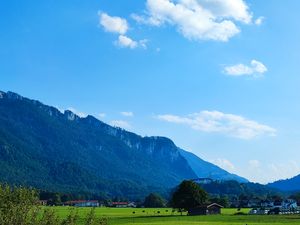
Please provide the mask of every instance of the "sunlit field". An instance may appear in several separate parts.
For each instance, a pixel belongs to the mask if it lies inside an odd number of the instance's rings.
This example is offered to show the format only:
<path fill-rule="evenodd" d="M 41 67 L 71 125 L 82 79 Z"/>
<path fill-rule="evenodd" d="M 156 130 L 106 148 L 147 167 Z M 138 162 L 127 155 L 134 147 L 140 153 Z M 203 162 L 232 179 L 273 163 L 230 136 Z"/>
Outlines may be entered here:
<path fill-rule="evenodd" d="M 170 209 L 162 208 L 164 209 L 140 209 L 126 208 L 122 209 L 114 208 L 96 208 L 96 213 L 97 217 L 107 217 L 110 225 L 120 225 L 118 224 L 130 225 L 134 224 L 139 225 L 210 225 L 259 225 L 267 225 L 272 224 L 279 225 L 300 224 L 300 215 L 267 215 L 263 216 L 259 215 L 234 215 L 239 212 L 248 213 L 250 209 L 243 209 L 239 211 L 235 209 L 223 209 L 221 215 L 203 216 L 186 216 L 186 214 L 180 215 L 180 213 L 174 212 Z M 65 218 L 71 209 L 70 207 L 53 207 L 53 208 L 60 218 Z M 83 224 L 83 220 L 91 208 L 76 208 L 80 217 L 79 224 Z"/>

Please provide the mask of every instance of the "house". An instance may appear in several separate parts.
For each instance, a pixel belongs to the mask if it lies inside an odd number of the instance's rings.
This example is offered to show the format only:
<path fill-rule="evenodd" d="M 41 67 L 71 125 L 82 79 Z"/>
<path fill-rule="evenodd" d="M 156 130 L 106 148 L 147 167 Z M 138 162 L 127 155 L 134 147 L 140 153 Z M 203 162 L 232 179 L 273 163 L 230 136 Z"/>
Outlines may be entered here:
<path fill-rule="evenodd" d="M 111 207 L 122 208 L 136 208 L 137 206 L 135 202 L 112 202 L 107 206 Z"/>
<path fill-rule="evenodd" d="M 129 207 L 128 204 L 130 203 L 126 202 L 112 202 L 111 205 L 111 207 L 121 208 L 125 208 Z"/>
<path fill-rule="evenodd" d="M 299 214 L 300 212 L 296 201 L 292 199 L 288 199 L 281 201 L 277 200 L 273 202 L 271 201 L 264 201 L 261 203 L 261 207 L 257 209 L 255 208 L 250 211 L 249 214 L 263 215 L 268 214 Z"/>
<path fill-rule="evenodd" d="M 274 202 L 273 201 L 265 200 L 261 202 L 260 206 L 263 208 L 273 208 L 274 206 Z"/>
<path fill-rule="evenodd" d="M 46 200 L 40 200 L 39 199 L 38 204 L 44 206 L 48 204 L 48 201 Z"/>
<path fill-rule="evenodd" d="M 288 200 L 284 200 L 281 205 L 281 208 L 285 210 L 293 210 L 298 208 L 297 201 L 296 201 L 292 199 L 286 199 Z"/>
<path fill-rule="evenodd" d="M 188 214 L 189 216 L 204 215 L 221 214 L 221 208 L 223 208 L 224 207 L 216 203 L 211 203 L 213 204 L 210 204 L 199 206 L 195 208 L 193 208 L 188 210 Z"/>
<path fill-rule="evenodd" d="M 128 207 L 132 208 L 136 208 L 137 206 L 138 205 L 134 202 L 129 202 L 128 205 Z"/>
<path fill-rule="evenodd" d="M 63 203 L 63 205 L 69 206 L 82 207 L 99 207 L 99 202 L 96 200 L 75 200 L 73 201 L 68 201 Z"/>

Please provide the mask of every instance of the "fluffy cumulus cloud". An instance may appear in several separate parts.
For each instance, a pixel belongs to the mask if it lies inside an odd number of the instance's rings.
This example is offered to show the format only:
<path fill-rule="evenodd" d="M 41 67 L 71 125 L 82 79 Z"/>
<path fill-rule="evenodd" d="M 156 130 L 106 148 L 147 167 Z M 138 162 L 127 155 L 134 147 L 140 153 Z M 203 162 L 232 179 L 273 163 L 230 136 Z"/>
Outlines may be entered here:
<path fill-rule="evenodd" d="M 231 76 L 261 76 L 268 71 L 267 67 L 261 62 L 260 62 L 256 60 L 252 60 L 249 65 L 242 64 L 238 64 L 230 66 L 226 66 L 224 69 L 224 73 Z"/>
<path fill-rule="evenodd" d="M 126 129 L 130 129 L 131 127 L 130 123 L 126 121 L 122 120 L 114 120 L 110 122 L 111 127 L 112 126 L 121 128 Z"/>
<path fill-rule="evenodd" d="M 202 111 L 199 113 L 195 113 L 185 116 L 169 115 L 171 114 L 157 116 L 158 119 L 168 122 L 178 124 L 186 125 L 195 130 L 211 133 L 220 133 L 234 137 L 242 139 L 252 139 L 261 136 L 276 136 L 276 129 L 266 125 L 257 122 L 252 120 L 247 119 L 239 115 L 227 114 L 217 111 Z"/>
<path fill-rule="evenodd" d="M 113 33 L 119 34 L 118 38 L 114 43 L 118 46 L 122 48 L 127 48 L 134 49 L 140 47 L 146 49 L 147 47 L 147 40 L 145 39 L 138 41 L 136 41 L 126 35 L 129 29 L 129 25 L 126 19 L 120 17 L 107 15 L 109 14 L 103 12 L 99 13 L 99 22 L 105 31 Z"/>
<path fill-rule="evenodd" d="M 124 35 L 120 35 L 117 41 L 115 42 L 116 44 L 117 45 L 121 47 L 127 47 L 133 49 L 137 47 L 138 45 L 138 43 L 130 38 Z"/>
<path fill-rule="evenodd" d="M 105 31 L 115 33 L 121 34 L 125 34 L 128 30 L 129 27 L 128 26 L 127 20 L 120 17 L 112 16 L 107 15 L 109 14 L 103 13 L 99 13 L 100 20 L 100 24 L 102 25 L 105 30 Z"/>
<path fill-rule="evenodd" d="M 146 49 L 147 47 L 146 42 L 147 44 L 147 40 L 143 39 L 145 40 L 136 41 L 125 35 L 119 35 L 119 36 L 118 40 L 114 43 L 118 46 L 122 48 L 127 48 L 134 49 L 138 47 L 140 47 Z"/>
<path fill-rule="evenodd" d="M 180 33 L 185 37 L 192 40 L 206 40 L 227 41 L 232 37 L 240 32 L 240 30 L 236 23 L 248 24 L 252 23 L 252 14 L 249 10 L 249 8 L 245 1 L 241 0 L 176 0 L 178 1 L 170 0 L 147 0 L 146 7 L 147 5 L 147 10 L 146 15 L 139 15 L 133 14 L 132 16 L 137 22 L 156 26 L 160 26 L 164 24 L 169 24 L 175 26 Z"/>

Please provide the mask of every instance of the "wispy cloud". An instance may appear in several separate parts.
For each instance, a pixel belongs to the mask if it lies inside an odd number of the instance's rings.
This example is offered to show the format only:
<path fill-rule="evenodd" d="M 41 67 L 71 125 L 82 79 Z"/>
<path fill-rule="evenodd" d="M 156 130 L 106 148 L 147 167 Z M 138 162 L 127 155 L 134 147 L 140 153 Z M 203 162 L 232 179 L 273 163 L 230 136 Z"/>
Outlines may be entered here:
<path fill-rule="evenodd" d="M 224 73 L 231 76 L 261 76 L 268 71 L 267 67 L 261 62 L 260 62 L 256 60 L 252 60 L 249 65 L 242 64 L 238 64 L 230 66 L 226 66 L 224 69 Z"/>
<path fill-rule="evenodd" d="M 99 112 L 98 117 L 102 119 L 106 117 L 106 113 L 100 113 Z"/>
<path fill-rule="evenodd" d="M 293 160 L 289 160 L 282 162 L 274 162 L 262 161 L 255 159 L 252 160 L 249 160 L 245 165 L 245 167 L 241 167 L 237 168 L 236 169 L 237 172 L 238 170 L 240 175 L 248 178 L 249 180 L 262 183 L 264 184 L 282 179 L 285 179 L 290 178 L 300 173 L 300 167 L 299 163 Z"/>
<path fill-rule="evenodd" d="M 168 114 L 166 115 L 158 115 L 157 118 L 163 121 L 178 124 L 186 125 L 195 130 L 211 133 L 220 133 L 231 136 L 237 138 L 249 140 L 261 136 L 276 136 L 277 130 L 269 126 L 262 124 L 252 120 L 247 119 L 239 115 L 227 114 L 217 111 L 202 111 L 199 113 L 195 113 L 185 116 L 180 116 Z"/>
<path fill-rule="evenodd" d="M 244 0 L 216 0 L 212 1 L 204 0 L 180 0 L 176 1 L 172 0 L 147 0 L 146 6 L 147 10 L 145 15 L 141 15 L 133 14 L 132 16 L 137 22 L 154 26 L 160 26 L 164 24 L 174 25 L 180 33 L 185 37 L 192 40 L 206 40 L 227 41 L 232 37 L 241 32 L 236 23 L 238 22 L 246 24 L 252 24 L 252 14 L 249 10 L 248 6 Z"/>
<path fill-rule="evenodd" d="M 110 122 L 111 127 L 112 126 L 119 127 L 125 129 L 130 129 L 131 127 L 130 123 L 128 121 L 120 120 L 114 120 Z"/>
<path fill-rule="evenodd" d="M 120 113 L 122 115 L 128 117 L 133 117 L 134 115 L 134 113 L 132 112 L 124 111 Z"/>
<path fill-rule="evenodd" d="M 250 168 L 255 169 L 260 167 L 260 161 L 258 160 L 249 160 L 248 163 Z"/>
<path fill-rule="evenodd" d="M 265 17 L 261 16 L 262 17 L 257 18 L 254 23 L 259 26 L 262 25 L 263 21 L 264 23 Z"/>
<path fill-rule="evenodd" d="M 231 172 L 235 172 L 235 167 L 233 163 L 227 159 L 221 158 L 217 158 L 219 159 L 212 160 L 211 162 L 216 165 L 226 170 L 227 171 Z"/>

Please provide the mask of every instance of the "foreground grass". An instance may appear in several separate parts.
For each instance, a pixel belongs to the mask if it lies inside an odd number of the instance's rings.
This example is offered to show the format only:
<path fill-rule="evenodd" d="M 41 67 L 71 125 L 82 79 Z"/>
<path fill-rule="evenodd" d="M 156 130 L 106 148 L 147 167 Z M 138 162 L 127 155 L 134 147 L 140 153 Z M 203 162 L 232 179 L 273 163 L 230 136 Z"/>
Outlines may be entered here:
<path fill-rule="evenodd" d="M 235 209 L 226 209 L 222 210 L 222 215 L 202 216 L 194 216 L 192 217 L 184 215 L 182 216 L 178 213 L 173 213 L 171 209 L 137 209 L 127 208 L 123 209 L 111 208 L 97 208 L 96 213 L 97 217 L 105 217 L 109 219 L 109 225 L 180 225 L 249 225 L 268 225 L 272 224 L 277 225 L 300 225 L 300 215 L 268 215 L 264 216 L 254 215 L 233 215 L 238 211 Z M 64 218 L 69 214 L 70 207 L 52 207 L 60 218 Z M 90 209 L 88 208 L 78 208 L 78 212 L 80 217 L 80 224 L 84 224 L 83 221 Z M 247 213 L 250 209 L 243 209 L 240 211 Z"/>

